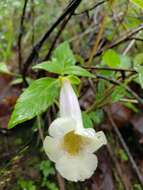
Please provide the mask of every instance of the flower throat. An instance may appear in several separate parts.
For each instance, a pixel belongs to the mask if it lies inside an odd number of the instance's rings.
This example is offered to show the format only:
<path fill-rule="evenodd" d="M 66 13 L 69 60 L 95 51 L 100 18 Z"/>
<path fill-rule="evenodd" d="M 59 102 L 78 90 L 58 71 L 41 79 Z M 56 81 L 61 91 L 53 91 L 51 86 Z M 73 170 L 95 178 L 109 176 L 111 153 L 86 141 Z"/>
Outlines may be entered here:
<path fill-rule="evenodd" d="M 83 138 L 79 135 L 75 134 L 74 131 L 72 131 L 68 133 L 64 136 L 63 145 L 64 150 L 66 150 L 70 155 L 74 155 L 78 154 L 80 150 L 83 143 Z"/>

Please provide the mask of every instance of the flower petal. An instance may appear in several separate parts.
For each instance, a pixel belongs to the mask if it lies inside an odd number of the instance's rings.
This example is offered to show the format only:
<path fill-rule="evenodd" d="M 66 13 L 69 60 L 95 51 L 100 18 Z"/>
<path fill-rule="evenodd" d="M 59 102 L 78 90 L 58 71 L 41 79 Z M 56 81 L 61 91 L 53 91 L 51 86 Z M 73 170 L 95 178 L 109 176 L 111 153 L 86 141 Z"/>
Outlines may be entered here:
<path fill-rule="evenodd" d="M 100 132 L 95 133 L 94 137 L 92 133 L 91 137 L 88 132 L 88 142 L 86 148 L 87 152 L 91 152 L 91 153 L 96 151 L 102 146 L 107 144 L 107 140 L 105 135 L 104 132 L 100 131 Z"/>
<path fill-rule="evenodd" d="M 63 117 L 71 117 L 75 119 L 78 123 L 81 128 L 83 125 L 82 121 L 82 117 L 80 108 L 78 100 L 76 95 L 69 81 L 68 80 L 64 80 L 63 83 L 60 94 L 60 116 Z"/>
<path fill-rule="evenodd" d="M 70 181 L 84 181 L 86 179 L 90 178 L 94 172 L 97 166 L 98 160 L 97 162 L 97 157 L 93 154 L 87 154 L 83 153 L 76 156 L 70 156 L 66 154 L 61 157 L 56 163 L 56 168 L 63 177 Z"/>
<path fill-rule="evenodd" d="M 88 129 L 84 128 L 80 130 L 76 130 L 75 133 L 82 136 L 89 138 L 93 138 L 92 137 L 94 138 L 96 134 L 95 130 L 92 128 L 86 128 Z"/>
<path fill-rule="evenodd" d="M 60 147 L 59 141 L 49 136 L 46 136 L 45 141 L 44 139 L 43 147 L 46 153 L 50 160 L 54 161 L 55 162 L 62 156 L 63 152 L 61 148 Z"/>
<path fill-rule="evenodd" d="M 75 130 L 76 122 L 74 119 L 70 118 L 57 118 L 59 119 L 54 120 L 51 124 L 49 128 L 49 134 L 54 137 L 62 137 L 67 133 L 73 130 Z"/>

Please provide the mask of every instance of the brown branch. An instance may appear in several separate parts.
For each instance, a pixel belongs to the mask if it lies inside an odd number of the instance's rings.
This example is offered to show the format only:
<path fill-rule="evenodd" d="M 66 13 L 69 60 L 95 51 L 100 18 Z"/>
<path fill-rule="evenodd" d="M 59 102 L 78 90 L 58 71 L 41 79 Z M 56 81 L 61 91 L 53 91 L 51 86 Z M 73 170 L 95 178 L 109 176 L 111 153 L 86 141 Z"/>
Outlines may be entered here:
<path fill-rule="evenodd" d="M 143 42 L 143 38 L 135 37 L 131 37 L 130 40 L 134 40 Z"/>
<path fill-rule="evenodd" d="M 57 173 L 57 179 L 59 187 L 60 190 L 65 190 L 65 185 L 64 180 L 58 172 Z"/>
<path fill-rule="evenodd" d="M 130 151 L 127 146 L 126 143 L 123 138 L 118 128 L 118 127 L 114 121 L 112 116 L 110 112 L 111 111 L 106 111 L 107 114 L 110 122 L 111 122 L 113 128 L 120 141 L 120 142 L 122 145 L 127 154 L 131 164 L 132 164 L 132 167 L 136 174 L 142 186 L 143 186 L 143 177 L 139 170 L 138 166 L 137 165 L 130 152 Z"/>
<path fill-rule="evenodd" d="M 113 84 L 123 86 L 135 99 L 139 102 L 137 103 L 143 104 L 143 99 L 136 94 L 129 86 L 123 85 L 124 84 L 119 81 L 106 77 L 102 75 L 96 74 L 96 77 L 100 79 L 102 79 L 108 81 Z"/>
<path fill-rule="evenodd" d="M 41 125 L 41 118 L 39 114 L 37 117 L 37 122 L 39 134 L 40 138 L 43 144 L 44 141 L 44 137 L 43 132 Z"/>
<path fill-rule="evenodd" d="M 102 67 L 93 66 L 89 67 L 88 66 L 84 66 L 85 69 L 92 70 L 100 70 L 98 71 L 103 70 L 105 70 L 119 72 L 126 72 L 137 73 L 137 71 L 133 69 L 128 69 L 116 68 Z"/>
<path fill-rule="evenodd" d="M 55 39 L 54 39 L 52 44 L 48 52 L 43 61 L 48 60 L 49 59 L 52 52 L 58 39 L 66 26 L 73 14 L 73 12 L 71 12 L 69 16 L 67 17 L 69 18 L 64 19 L 64 20 L 58 32 L 57 31 L 57 35 L 55 37 Z"/>
<path fill-rule="evenodd" d="M 101 48 L 98 52 L 95 53 L 97 54 L 94 54 L 94 57 L 101 55 L 102 53 L 108 49 L 113 48 L 127 41 L 131 40 L 132 37 L 139 32 L 143 30 L 143 24 L 140 25 L 140 26 L 122 35 L 116 40 L 112 42 L 111 43 L 106 45 L 106 46 Z M 85 62 L 88 62 L 89 58 L 89 57 L 85 59 Z"/>
<path fill-rule="evenodd" d="M 99 51 L 98 54 L 100 54 L 107 49 L 116 47 L 117 46 L 121 44 L 122 43 L 126 42 L 127 41 L 134 35 L 142 30 L 143 30 L 143 24 L 141 25 L 137 28 L 136 28 L 133 30 L 128 32 L 122 36 L 117 40 L 108 45 L 104 48 Z"/>
<path fill-rule="evenodd" d="M 28 0 L 25 0 L 22 13 L 20 21 L 20 27 L 18 39 L 17 45 L 18 47 L 18 58 L 19 70 L 20 74 L 22 70 L 22 53 L 21 50 L 22 52 L 21 45 L 22 39 L 24 31 L 24 21 L 26 12 L 26 8 L 28 3 Z"/>
<path fill-rule="evenodd" d="M 105 0 L 100 2 L 99 2 L 92 6 L 92 7 L 82 11 L 83 12 L 78 13 L 74 13 L 75 17 L 76 15 L 80 15 L 93 10 L 94 9 L 108 1 L 110 0 Z"/>
<path fill-rule="evenodd" d="M 107 147 L 108 152 L 115 166 L 117 172 L 125 188 L 125 190 L 131 190 L 130 187 L 131 189 L 131 184 L 129 188 L 129 181 L 127 177 L 123 172 L 121 168 L 118 160 L 112 150 L 112 146 L 111 148 L 110 144 L 108 144 Z"/>
<path fill-rule="evenodd" d="M 35 34 L 34 21 L 35 13 L 34 0 L 31 0 L 31 18 L 32 32 L 31 43 L 32 47 L 33 47 L 35 39 Z"/>
<path fill-rule="evenodd" d="M 66 16 L 72 12 L 74 12 L 77 7 L 78 7 L 82 0 L 72 0 L 68 5 L 64 11 L 61 15 L 53 24 L 45 33 L 42 37 L 33 47 L 29 55 L 24 63 L 22 71 L 23 78 L 23 82 L 24 81 L 26 85 L 27 83 L 27 82 L 25 78 L 26 76 L 26 74 L 30 65 L 31 64 L 38 54 L 38 53 L 46 40 L 47 40 L 50 35 L 53 31 L 63 20 Z"/>
<path fill-rule="evenodd" d="M 95 40 L 91 53 L 88 60 L 87 65 L 91 65 L 92 63 L 92 59 L 93 61 L 94 56 L 96 53 L 98 49 L 98 44 L 99 46 L 100 41 L 102 38 L 103 32 L 104 34 L 105 24 L 105 15 L 104 15 L 101 22 L 99 29 L 99 31 Z"/>

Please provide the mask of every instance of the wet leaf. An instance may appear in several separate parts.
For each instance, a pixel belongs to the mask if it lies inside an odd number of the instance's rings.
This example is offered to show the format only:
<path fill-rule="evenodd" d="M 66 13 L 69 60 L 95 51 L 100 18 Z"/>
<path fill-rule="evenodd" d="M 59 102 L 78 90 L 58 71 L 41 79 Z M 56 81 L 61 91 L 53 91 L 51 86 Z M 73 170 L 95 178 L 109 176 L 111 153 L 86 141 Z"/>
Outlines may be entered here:
<path fill-rule="evenodd" d="M 50 78 L 42 78 L 33 82 L 21 95 L 17 102 L 8 125 L 10 129 L 11 128 L 12 128 L 18 124 L 31 119 L 36 116 L 37 116 L 42 113 L 54 102 L 58 95 L 58 91 L 59 85 L 58 80 Z"/>

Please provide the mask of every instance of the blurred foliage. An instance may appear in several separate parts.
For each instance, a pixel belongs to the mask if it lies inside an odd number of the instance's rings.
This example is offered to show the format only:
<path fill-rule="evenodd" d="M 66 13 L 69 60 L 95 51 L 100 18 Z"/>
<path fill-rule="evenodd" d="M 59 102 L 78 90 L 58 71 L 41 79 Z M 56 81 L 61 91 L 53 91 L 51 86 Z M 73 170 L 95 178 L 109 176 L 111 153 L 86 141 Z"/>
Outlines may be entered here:
<path fill-rule="evenodd" d="M 116 155 L 117 153 L 117 155 L 122 161 L 127 162 L 128 161 L 128 157 L 124 150 L 122 149 L 118 149 Z"/>
<path fill-rule="evenodd" d="M 22 190 L 36 190 L 36 186 L 35 186 L 33 181 L 21 180 L 19 180 L 18 183 L 19 188 Z"/>
<path fill-rule="evenodd" d="M 42 175 L 43 177 L 41 186 L 44 187 L 46 187 L 50 190 L 58 190 L 57 186 L 53 181 L 52 183 L 49 179 L 48 181 L 48 177 L 51 175 L 55 175 L 55 170 L 51 164 L 51 162 L 47 160 L 46 161 L 42 161 L 39 166 L 39 168 L 42 173 Z"/>

